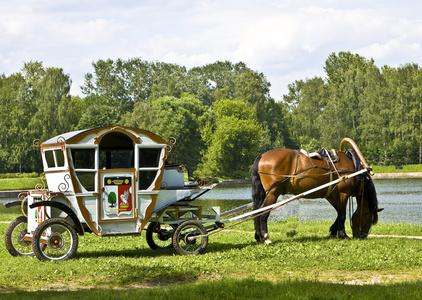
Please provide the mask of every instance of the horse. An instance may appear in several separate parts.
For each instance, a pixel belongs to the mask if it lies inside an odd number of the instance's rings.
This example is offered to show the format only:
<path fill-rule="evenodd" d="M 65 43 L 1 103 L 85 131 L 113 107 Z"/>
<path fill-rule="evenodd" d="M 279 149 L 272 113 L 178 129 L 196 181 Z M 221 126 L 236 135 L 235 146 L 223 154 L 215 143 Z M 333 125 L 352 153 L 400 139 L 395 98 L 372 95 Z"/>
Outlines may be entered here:
<path fill-rule="evenodd" d="M 353 173 L 366 164 L 358 148 L 345 151 L 334 151 L 339 159 L 335 161 L 329 157 L 325 159 L 311 157 L 301 151 L 283 148 L 271 150 L 256 157 L 251 170 L 253 209 L 258 209 L 275 203 L 280 195 L 289 194 L 297 195 L 346 175 Z M 372 225 L 376 224 L 378 220 L 378 214 L 382 209 L 378 209 L 378 202 L 375 187 L 370 175 L 366 172 L 361 175 L 343 180 L 334 185 L 312 193 L 304 197 L 309 199 L 322 198 L 327 199 L 337 212 L 337 218 L 330 228 L 328 237 L 332 238 L 336 237 L 350 240 L 345 230 L 346 210 L 347 202 L 350 197 L 356 197 L 357 207 L 351 219 L 353 238 L 367 238 Z M 267 221 L 269 216 L 269 212 L 256 216 L 254 220 L 255 232 L 255 238 L 258 243 L 271 243 L 268 233 Z"/>

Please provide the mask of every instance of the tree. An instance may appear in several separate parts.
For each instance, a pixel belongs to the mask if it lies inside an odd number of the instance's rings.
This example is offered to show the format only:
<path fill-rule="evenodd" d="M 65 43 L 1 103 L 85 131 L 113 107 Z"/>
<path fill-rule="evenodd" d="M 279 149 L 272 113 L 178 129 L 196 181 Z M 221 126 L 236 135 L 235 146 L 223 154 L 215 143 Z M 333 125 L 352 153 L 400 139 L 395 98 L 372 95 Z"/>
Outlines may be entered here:
<path fill-rule="evenodd" d="M 317 145 L 317 147 L 321 147 L 323 145 L 319 145 L 321 138 L 323 123 L 322 114 L 326 105 L 327 91 L 323 80 L 318 77 L 311 79 L 296 81 L 288 86 L 289 90 L 289 94 L 284 96 L 283 100 L 288 106 L 292 113 L 292 118 L 289 128 L 291 131 L 291 135 L 296 142 L 304 149 L 304 145 Z M 306 149 L 310 151 L 315 149 Z"/>
<path fill-rule="evenodd" d="M 222 99 L 214 103 L 214 115 L 215 129 L 210 140 L 209 146 L 204 154 L 200 172 L 202 175 L 215 176 L 221 176 L 235 178 L 240 178 L 248 176 L 249 167 L 251 166 L 260 146 L 260 140 L 264 132 L 259 123 L 257 122 L 255 109 L 246 102 L 238 99 L 231 100 L 229 99 Z"/>
<path fill-rule="evenodd" d="M 123 125 L 132 126 L 145 129 L 150 130 L 164 138 L 175 138 L 176 142 L 172 147 L 171 156 L 171 160 L 175 162 L 181 162 L 187 165 L 191 169 L 195 169 L 200 160 L 201 153 L 204 149 L 205 145 L 201 138 L 201 132 L 200 130 L 203 125 L 204 121 L 203 115 L 207 108 L 195 96 L 185 93 L 179 97 L 167 96 L 145 102 L 136 102 L 133 112 L 125 115 L 123 119 Z"/>

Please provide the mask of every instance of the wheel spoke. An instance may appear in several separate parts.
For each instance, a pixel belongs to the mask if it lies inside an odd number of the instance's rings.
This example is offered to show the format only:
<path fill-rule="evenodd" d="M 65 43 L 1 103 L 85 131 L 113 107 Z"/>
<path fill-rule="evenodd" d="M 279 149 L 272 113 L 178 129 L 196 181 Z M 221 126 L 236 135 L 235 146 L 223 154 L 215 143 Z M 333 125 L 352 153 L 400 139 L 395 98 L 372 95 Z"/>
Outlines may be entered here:
<path fill-rule="evenodd" d="M 76 252 L 78 241 L 77 233 L 70 223 L 63 219 L 55 218 L 57 219 L 50 219 L 40 224 L 35 231 L 32 244 L 35 254 L 40 260 L 64 260 L 73 257 Z"/>
<path fill-rule="evenodd" d="M 33 255 L 32 247 L 31 246 L 31 241 L 25 240 L 25 236 L 27 233 L 27 218 L 24 216 L 20 216 L 9 224 L 6 230 L 5 235 L 5 243 L 6 247 L 10 254 L 14 256 Z"/>
<path fill-rule="evenodd" d="M 188 220 L 179 225 L 175 232 L 173 239 L 173 244 L 175 249 L 178 253 L 183 255 L 188 254 L 200 254 L 204 252 L 208 242 L 208 236 L 206 230 L 201 223 L 195 220 Z"/>

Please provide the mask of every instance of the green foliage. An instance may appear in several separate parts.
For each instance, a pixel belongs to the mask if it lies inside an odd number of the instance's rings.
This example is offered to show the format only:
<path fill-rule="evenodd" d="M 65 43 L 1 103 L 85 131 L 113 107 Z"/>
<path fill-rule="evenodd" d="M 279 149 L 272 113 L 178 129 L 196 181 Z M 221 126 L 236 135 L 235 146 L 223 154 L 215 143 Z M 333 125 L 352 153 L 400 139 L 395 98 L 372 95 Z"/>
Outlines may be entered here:
<path fill-rule="evenodd" d="M 408 164 L 422 163 L 422 70 L 417 64 L 409 64 L 396 68 L 385 66 L 381 70 L 375 66 L 374 61 L 349 52 L 332 53 L 326 61 L 325 68 L 327 79 L 316 78 L 296 81 L 289 86 L 289 94 L 285 95 L 283 100 L 288 106 L 292 114 L 290 130 L 291 134 L 298 144 L 305 145 L 314 144 L 315 140 L 319 142 L 319 147 L 337 148 L 340 141 L 345 137 L 352 138 L 359 146 L 368 162 L 391 164 L 397 166 Z"/>
<path fill-rule="evenodd" d="M 201 168 L 203 173 L 208 175 L 222 177 L 241 178 L 245 176 L 249 170 L 249 166 L 252 164 L 260 146 L 260 139 L 264 132 L 261 125 L 257 122 L 255 114 L 255 109 L 250 107 L 247 102 L 240 100 L 221 99 L 214 103 L 214 129 L 210 143 L 205 154 Z"/>
<path fill-rule="evenodd" d="M 82 88 L 85 98 L 69 96 L 71 78 L 60 68 L 44 68 L 42 62 L 25 62 L 21 71 L 10 76 L 0 75 L 0 173 L 11 172 L 42 171 L 39 150 L 31 146 L 34 139 L 46 140 L 56 135 L 77 129 L 118 125 L 127 125 L 150 130 L 166 138 L 175 137 L 177 141 L 173 148 L 171 160 L 186 163 L 191 170 L 203 175 L 231 177 L 245 177 L 256 153 L 279 147 L 315 149 L 321 147 L 336 148 L 344 137 L 352 138 L 360 147 L 367 161 L 373 164 L 391 165 L 400 168 L 404 165 L 422 163 L 422 70 L 417 64 L 409 64 L 394 68 L 385 66 L 380 69 L 376 67 L 373 60 L 348 52 L 330 54 L 325 63 L 326 78 L 299 79 L 290 84 L 288 94 L 283 96 L 283 101 L 277 102 L 269 96 L 270 84 L 263 73 L 250 69 L 242 62 L 219 61 L 190 69 L 176 64 L 143 61 L 139 58 L 95 61 L 92 65 L 93 71 L 85 75 L 85 81 Z M 247 104 L 248 110 L 238 110 L 237 99 Z M 224 106 L 218 101 L 228 101 Z"/>
<path fill-rule="evenodd" d="M 16 172 L 31 171 L 42 172 L 39 150 L 31 146 L 34 139 L 46 140 L 52 136 L 65 132 L 73 130 L 76 124 L 75 116 L 79 114 L 69 93 L 71 82 L 68 74 L 64 74 L 62 68 L 44 68 L 41 62 L 30 62 L 25 64 L 20 73 L 13 74 L 7 78 L 3 76 L 0 79 L 0 103 L 2 107 L 0 119 L 0 172 L 18 171 Z"/>
<path fill-rule="evenodd" d="M 195 96 L 185 93 L 180 96 L 180 98 L 172 96 L 164 96 L 154 100 L 150 100 L 146 102 L 136 102 L 133 112 L 126 114 L 123 120 L 125 125 L 138 127 L 147 129 L 167 139 L 175 138 L 176 143 L 172 145 L 172 149 L 169 158 L 173 162 L 181 162 L 185 164 L 190 168 L 195 169 L 200 160 L 200 155 L 204 148 L 204 144 L 201 138 L 201 134 L 200 130 L 203 125 L 206 108 Z"/>

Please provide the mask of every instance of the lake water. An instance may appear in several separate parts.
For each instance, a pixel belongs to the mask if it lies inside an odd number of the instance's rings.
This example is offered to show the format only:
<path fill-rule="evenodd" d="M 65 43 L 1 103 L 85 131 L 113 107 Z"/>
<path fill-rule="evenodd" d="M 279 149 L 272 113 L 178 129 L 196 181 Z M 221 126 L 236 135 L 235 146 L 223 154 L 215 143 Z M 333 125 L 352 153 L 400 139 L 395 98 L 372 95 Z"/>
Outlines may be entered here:
<path fill-rule="evenodd" d="M 379 220 L 383 222 L 404 222 L 409 223 L 422 224 L 422 178 L 413 178 L 411 179 L 378 179 L 374 180 L 379 202 L 379 207 L 385 209 L 379 215 Z M 288 216 L 294 216 L 300 218 L 300 220 L 335 220 L 337 213 L 327 200 L 323 199 L 300 199 L 289 203 L 271 212 L 270 219 L 272 221 L 283 219 Z M 194 201 L 203 205 L 220 206 L 222 212 L 247 203 L 251 202 L 251 189 L 250 185 L 241 185 L 237 186 L 218 186 L 200 198 L 203 199 Z M 279 201 L 290 197 L 286 195 L 280 196 Z M 357 201 L 353 200 L 355 210 Z M 349 215 L 349 207 L 347 207 L 347 215 Z"/>
<path fill-rule="evenodd" d="M 404 222 L 409 223 L 422 224 L 422 178 L 413 178 L 411 179 L 378 179 L 374 180 L 379 202 L 379 207 L 385 209 L 379 215 L 379 220 L 383 222 Z M 337 214 L 333 207 L 324 199 L 300 199 L 287 204 L 271 212 L 270 220 L 274 221 L 283 219 L 289 216 L 293 216 L 297 217 L 301 220 L 335 220 Z M 193 203 L 204 206 L 220 206 L 221 213 L 240 206 L 247 204 L 251 202 L 251 185 L 238 185 L 236 186 L 218 186 L 198 199 Z M 279 198 L 279 201 L 290 197 L 286 195 Z M 349 213 L 349 208 L 347 208 L 347 216 Z M 0 199 L 0 203 L 6 201 Z M 353 206 L 356 207 L 356 202 Z"/>

